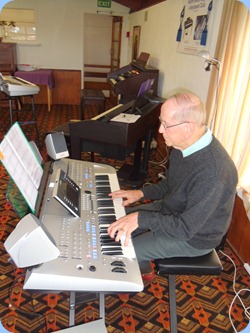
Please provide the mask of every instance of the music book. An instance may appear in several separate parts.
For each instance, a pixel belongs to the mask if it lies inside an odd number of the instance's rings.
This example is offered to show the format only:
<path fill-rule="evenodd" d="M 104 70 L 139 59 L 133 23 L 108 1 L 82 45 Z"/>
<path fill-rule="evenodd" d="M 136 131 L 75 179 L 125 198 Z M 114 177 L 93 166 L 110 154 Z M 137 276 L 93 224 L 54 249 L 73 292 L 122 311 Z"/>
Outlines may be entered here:
<path fill-rule="evenodd" d="M 43 169 L 36 156 L 32 148 L 24 134 L 18 122 L 15 122 L 5 136 L 0 145 L 0 159 L 10 176 L 13 180 L 19 189 L 30 208 L 33 213 L 35 212 L 35 206 L 39 188 L 43 173 Z"/>

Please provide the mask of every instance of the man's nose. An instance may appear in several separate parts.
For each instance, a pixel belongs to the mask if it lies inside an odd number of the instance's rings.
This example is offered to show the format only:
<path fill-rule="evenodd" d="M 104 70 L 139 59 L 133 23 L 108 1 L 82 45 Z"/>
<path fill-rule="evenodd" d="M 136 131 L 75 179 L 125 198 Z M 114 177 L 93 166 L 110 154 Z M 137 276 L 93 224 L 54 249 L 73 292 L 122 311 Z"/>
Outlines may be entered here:
<path fill-rule="evenodd" d="M 162 134 L 164 132 L 164 128 L 162 124 L 160 123 L 159 127 L 158 132 Z"/>

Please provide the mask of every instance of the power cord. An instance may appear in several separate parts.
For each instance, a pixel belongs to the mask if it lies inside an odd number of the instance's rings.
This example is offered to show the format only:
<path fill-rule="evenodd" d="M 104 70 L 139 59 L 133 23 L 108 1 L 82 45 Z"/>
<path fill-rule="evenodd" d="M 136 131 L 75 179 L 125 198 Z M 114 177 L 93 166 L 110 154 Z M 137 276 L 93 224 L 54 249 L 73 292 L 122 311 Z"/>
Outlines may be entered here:
<path fill-rule="evenodd" d="M 229 310 L 229 319 L 231 324 L 233 328 L 235 333 L 239 333 L 236 329 L 233 323 L 233 321 L 231 315 L 232 309 L 234 304 L 237 298 L 239 300 L 244 310 L 244 312 L 247 318 L 250 320 L 250 306 L 248 307 L 245 306 L 240 296 L 241 293 L 244 292 L 250 292 L 250 289 L 244 288 L 240 290 L 237 292 L 235 287 L 236 283 L 236 280 L 237 268 L 234 262 L 231 257 L 226 254 L 221 250 L 220 251 L 221 253 L 230 260 L 234 267 L 234 273 L 233 284 L 233 288 L 235 295 L 230 305 Z"/>
<path fill-rule="evenodd" d="M 150 160 L 149 163 L 155 165 L 162 167 L 164 170 L 163 172 L 159 172 L 158 175 L 158 176 L 160 179 L 164 179 L 166 178 L 165 174 L 167 167 L 166 165 L 169 159 L 169 153 L 168 149 L 166 149 L 167 155 L 164 157 L 160 151 L 158 150 L 157 149 L 157 153 L 164 159 L 162 160 L 158 162 L 157 162 Z"/>
<path fill-rule="evenodd" d="M 34 309 L 34 305 L 33 301 L 34 301 L 33 297 L 30 293 L 30 297 L 32 298 L 32 303 L 33 312 L 29 312 L 21 309 L 14 305 L 12 296 L 13 294 L 13 290 L 15 285 L 19 280 L 19 279 L 24 277 L 25 275 L 25 273 L 22 274 L 15 278 L 10 288 L 9 294 L 9 298 L 10 306 L 14 308 L 17 311 L 24 315 L 28 316 L 32 316 L 37 317 L 37 321 L 39 322 L 39 317 L 43 317 L 42 319 L 44 320 L 45 324 L 45 333 L 49 332 L 48 331 L 46 318 L 44 314 L 40 313 L 36 313 Z"/>
<path fill-rule="evenodd" d="M 165 165 L 169 158 L 169 151 L 166 147 L 166 151 L 167 155 L 164 157 L 160 150 L 157 149 L 157 153 L 163 158 L 163 160 L 158 162 L 149 160 L 150 165 L 151 164 L 163 166 L 166 169 Z"/>

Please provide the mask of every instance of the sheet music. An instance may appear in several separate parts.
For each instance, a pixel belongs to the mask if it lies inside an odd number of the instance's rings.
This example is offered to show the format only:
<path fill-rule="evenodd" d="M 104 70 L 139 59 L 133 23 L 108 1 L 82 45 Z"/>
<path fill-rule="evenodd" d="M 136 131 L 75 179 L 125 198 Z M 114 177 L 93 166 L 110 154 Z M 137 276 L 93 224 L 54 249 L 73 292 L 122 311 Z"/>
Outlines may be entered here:
<path fill-rule="evenodd" d="M 40 184 L 43 172 L 42 166 L 39 163 L 29 143 L 23 133 L 17 121 L 11 128 L 5 136 L 3 140 L 0 145 L 0 158 L 6 169 L 18 187 L 33 212 L 35 211 L 35 206 L 38 193 L 38 189 Z"/>

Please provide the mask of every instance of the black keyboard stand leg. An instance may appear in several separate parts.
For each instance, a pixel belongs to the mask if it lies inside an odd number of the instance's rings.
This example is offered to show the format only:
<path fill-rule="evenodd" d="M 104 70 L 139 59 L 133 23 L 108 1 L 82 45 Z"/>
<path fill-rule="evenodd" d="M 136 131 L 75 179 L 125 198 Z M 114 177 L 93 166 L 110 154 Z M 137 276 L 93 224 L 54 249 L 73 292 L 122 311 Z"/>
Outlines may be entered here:
<path fill-rule="evenodd" d="M 34 123 L 36 128 L 36 135 L 38 143 L 40 142 L 38 129 L 37 124 L 36 113 L 35 109 L 34 96 L 32 96 L 34 95 L 30 96 L 31 100 L 32 110 Z"/>
<path fill-rule="evenodd" d="M 32 124 L 34 125 L 36 130 L 37 141 L 39 144 L 39 133 L 37 123 L 36 113 L 35 110 L 34 99 L 33 95 L 30 96 L 31 100 L 31 105 L 33 116 L 33 120 L 31 121 L 26 121 L 20 122 L 20 125 Z M 22 107 L 21 97 L 19 96 L 15 96 L 14 99 L 16 107 L 16 110 L 14 110 L 16 113 L 17 122 L 18 120 L 18 112 L 21 111 Z M 10 124 L 12 127 L 13 123 L 13 114 L 12 103 L 12 99 L 13 98 L 9 97 L 9 101 L 10 119 Z"/>
<path fill-rule="evenodd" d="M 140 179 L 141 173 L 140 174 L 141 169 L 141 165 L 142 147 L 142 139 L 139 139 L 137 142 L 136 148 L 134 154 L 133 170 L 130 176 L 129 180 L 136 181 L 140 181 L 141 177 Z"/>
<path fill-rule="evenodd" d="M 13 123 L 13 114 L 12 105 L 12 101 L 10 97 L 9 98 L 9 103 L 10 117 L 10 123 L 11 127 Z"/>
<path fill-rule="evenodd" d="M 150 147 L 152 139 L 153 130 L 151 129 L 150 129 L 145 139 L 145 143 L 143 151 L 143 157 L 142 161 L 141 172 L 146 175 L 148 172 L 148 163 L 150 151 Z"/>

